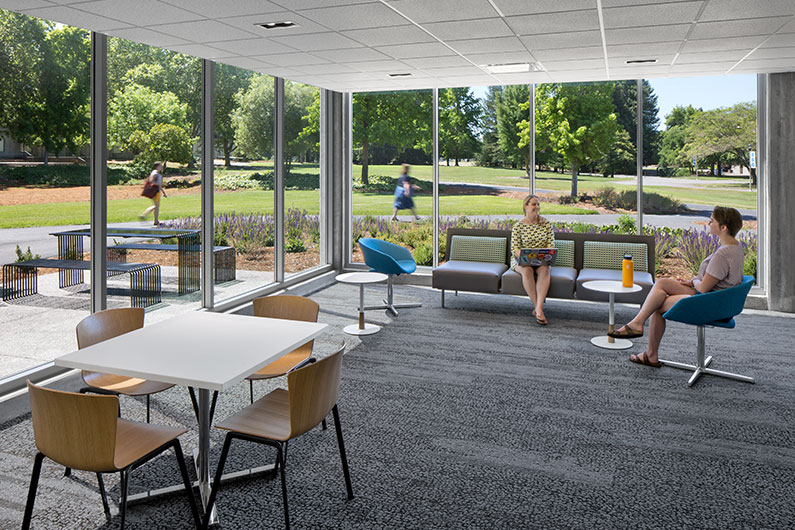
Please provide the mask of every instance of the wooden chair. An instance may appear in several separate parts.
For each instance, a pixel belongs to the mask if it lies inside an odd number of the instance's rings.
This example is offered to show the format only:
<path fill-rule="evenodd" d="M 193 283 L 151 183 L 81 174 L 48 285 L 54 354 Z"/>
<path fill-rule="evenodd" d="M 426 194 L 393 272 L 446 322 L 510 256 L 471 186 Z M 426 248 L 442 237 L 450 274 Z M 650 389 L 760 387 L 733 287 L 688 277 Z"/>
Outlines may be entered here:
<path fill-rule="evenodd" d="M 45 456 L 59 464 L 75 469 L 96 472 L 98 479 L 106 516 L 111 517 L 101 473 L 119 472 L 121 476 L 121 492 L 120 515 L 122 530 L 125 523 L 129 476 L 131 471 L 170 448 L 174 449 L 196 527 L 201 524 L 197 507 L 178 437 L 185 429 L 132 422 L 117 417 L 118 396 L 90 395 L 59 391 L 37 386 L 28 381 L 27 385 L 30 398 L 34 435 L 38 452 L 35 458 L 22 528 L 29 529 L 42 462 Z"/>
<path fill-rule="evenodd" d="M 344 341 L 340 348 L 328 357 L 287 374 L 288 390 L 278 388 L 215 427 L 229 431 L 226 436 L 205 514 L 203 529 L 208 527 L 210 514 L 216 497 L 232 440 L 238 439 L 271 445 L 277 449 L 276 466 L 280 472 L 285 522 L 285 527 L 290 530 L 285 472 L 288 441 L 298 437 L 316 426 L 332 411 L 333 415 L 348 499 L 354 499 L 340 422 L 337 404 L 342 359 L 345 346 Z"/>
<path fill-rule="evenodd" d="M 100 311 L 85 318 L 77 325 L 76 329 L 78 348 L 82 349 L 101 342 L 143 327 L 144 323 L 144 308 L 120 308 Z M 87 386 L 81 389 L 80 393 L 91 392 L 113 395 L 146 396 L 146 423 L 150 422 L 150 395 L 171 388 L 173 384 L 161 383 L 138 378 L 89 371 L 83 370 L 82 375 L 83 381 Z"/>
<path fill-rule="evenodd" d="M 319 305 L 314 301 L 304 297 L 292 295 L 279 295 L 258 298 L 253 301 L 253 312 L 255 316 L 311 322 L 317 322 L 319 310 Z M 253 403 L 253 381 L 268 379 L 284 376 L 289 372 L 315 360 L 311 359 L 314 341 L 310 341 L 301 346 L 246 378 L 249 382 L 250 388 L 250 403 Z"/>

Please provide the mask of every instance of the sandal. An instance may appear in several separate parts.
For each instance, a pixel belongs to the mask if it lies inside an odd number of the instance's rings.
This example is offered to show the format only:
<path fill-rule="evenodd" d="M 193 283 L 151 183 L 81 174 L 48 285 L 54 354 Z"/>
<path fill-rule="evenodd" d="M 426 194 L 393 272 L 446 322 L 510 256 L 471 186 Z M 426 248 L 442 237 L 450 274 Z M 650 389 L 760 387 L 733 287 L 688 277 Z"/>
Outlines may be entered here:
<path fill-rule="evenodd" d="M 643 336 L 643 330 L 639 331 L 635 331 L 631 329 L 628 325 L 623 325 L 624 331 L 615 330 L 606 334 L 609 336 L 615 338 L 624 338 L 628 339 L 633 338 L 638 338 Z"/>
<path fill-rule="evenodd" d="M 536 315 L 535 310 L 532 313 L 532 314 L 536 319 L 536 323 L 542 326 L 546 326 L 547 324 L 547 320 L 543 318 L 540 318 Z"/>
<path fill-rule="evenodd" d="M 632 354 L 629 359 L 631 362 L 648 366 L 658 368 L 662 367 L 664 365 L 658 361 L 656 363 L 652 363 L 647 357 L 646 351 L 638 355 Z"/>

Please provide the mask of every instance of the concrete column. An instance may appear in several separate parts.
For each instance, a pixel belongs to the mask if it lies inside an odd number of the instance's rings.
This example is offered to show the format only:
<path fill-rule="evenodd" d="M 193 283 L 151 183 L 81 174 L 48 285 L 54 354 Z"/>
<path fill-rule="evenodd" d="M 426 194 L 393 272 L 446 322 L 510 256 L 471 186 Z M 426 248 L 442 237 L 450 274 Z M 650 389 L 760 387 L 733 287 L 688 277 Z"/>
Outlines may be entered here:
<path fill-rule="evenodd" d="M 795 267 L 792 262 L 795 255 L 795 238 L 791 232 L 795 222 L 795 148 L 795 72 L 769 74 L 767 97 L 767 170 L 760 187 L 769 222 L 765 228 L 767 244 L 765 252 L 767 275 L 768 309 L 795 313 Z"/>
<path fill-rule="evenodd" d="M 204 59 L 201 66 L 202 72 L 202 106 L 201 129 L 202 183 L 202 205 L 201 209 L 202 221 L 202 239 L 204 243 L 201 248 L 201 289 L 202 307 L 209 309 L 214 307 L 214 264 L 213 257 L 214 235 L 214 93 L 214 62 Z"/>
<path fill-rule="evenodd" d="M 321 220 L 326 223 L 322 227 L 321 240 L 326 242 L 326 250 L 324 254 L 328 263 L 338 270 L 342 269 L 346 257 L 344 253 L 344 234 L 346 220 L 344 216 L 345 176 L 345 162 L 347 158 L 345 150 L 345 106 L 348 99 L 341 93 L 323 89 L 321 93 L 321 166 L 323 171 L 321 187 L 325 185 L 327 190 L 324 200 L 326 211 Z"/>
<path fill-rule="evenodd" d="M 90 268 L 90 280 L 91 284 L 90 305 L 92 313 L 106 309 L 107 297 L 107 276 L 106 272 L 107 260 L 107 105 L 107 36 L 93 31 L 91 35 L 90 122 L 91 135 L 90 154 L 90 251 L 91 255 Z"/>

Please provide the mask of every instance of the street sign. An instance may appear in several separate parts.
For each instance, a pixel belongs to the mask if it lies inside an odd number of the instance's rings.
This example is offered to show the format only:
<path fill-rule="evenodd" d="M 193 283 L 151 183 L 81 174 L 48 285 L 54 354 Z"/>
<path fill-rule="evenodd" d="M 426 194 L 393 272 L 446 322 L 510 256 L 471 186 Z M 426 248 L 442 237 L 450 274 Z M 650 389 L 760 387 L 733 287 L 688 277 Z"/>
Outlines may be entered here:
<path fill-rule="evenodd" d="M 749 154 L 750 164 L 750 168 L 755 170 L 756 166 L 756 152 L 754 151 L 750 151 Z"/>
<path fill-rule="evenodd" d="M 697 165 L 697 157 L 698 156 L 694 155 L 692 161 L 693 166 L 696 167 Z"/>

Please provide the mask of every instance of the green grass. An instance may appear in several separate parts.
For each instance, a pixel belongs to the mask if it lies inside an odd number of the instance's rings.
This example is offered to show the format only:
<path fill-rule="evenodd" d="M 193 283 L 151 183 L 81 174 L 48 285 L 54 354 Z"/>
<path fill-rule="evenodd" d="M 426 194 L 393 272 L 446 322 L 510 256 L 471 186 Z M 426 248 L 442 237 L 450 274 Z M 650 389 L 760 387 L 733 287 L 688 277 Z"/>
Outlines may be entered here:
<path fill-rule="evenodd" d="M 10 228 L 88 224 L 90 214 L 88 201 L 56 203 L 19 205 L 0 207 L 0 228 Z M 440 198 L 441 215 L 517 215 L 522 211 L 519 200 L 496 196 L 455 195 Z M 216 214 L 232 213 L 273 213 L 273 191 L 247 191 L 216 193 L 214 199 Z M 199 216 L 201 209 L 200 195 L 193 194 L 167 197 L 161 201 L 160 220 Z M 391 215 L 393 195 L 389 194 L 353 193 L 354 211 L 355 215 Z M 138 220 L 139 214 L 152 202 L 143 198 L 108 201 L 108 224 Z M 302 209 L 311 214 L 317 214 L 319 210 L 319 191 L 285 191 L 285 207 Z M 570 206 L 544 203 L 542 213 L 578 213 L 587 214 L 595 212 Z M 415 198 L 420 215 L 432 215 L 432 197 L 423 195 Z"/>

